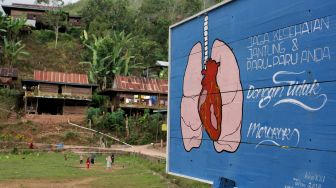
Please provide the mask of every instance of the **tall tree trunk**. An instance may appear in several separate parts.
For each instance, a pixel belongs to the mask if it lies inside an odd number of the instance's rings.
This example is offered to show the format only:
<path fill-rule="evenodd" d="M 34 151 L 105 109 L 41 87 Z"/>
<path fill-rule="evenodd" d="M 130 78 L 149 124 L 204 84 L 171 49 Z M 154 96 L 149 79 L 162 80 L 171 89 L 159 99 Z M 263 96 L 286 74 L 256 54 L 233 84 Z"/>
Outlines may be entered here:
<path fill-rule="evenodd" d="M 127 140 L 129 138 L 130 134 L 128 123 L 128 117 L 126 114 L 125 122 L 126 136 Z"/>
<path fill-rule="evenodd" d="M 55 50 L 57 47 L 58 41 L 59 31 L 59 27 L 58 24 L 55 28 Z"/>

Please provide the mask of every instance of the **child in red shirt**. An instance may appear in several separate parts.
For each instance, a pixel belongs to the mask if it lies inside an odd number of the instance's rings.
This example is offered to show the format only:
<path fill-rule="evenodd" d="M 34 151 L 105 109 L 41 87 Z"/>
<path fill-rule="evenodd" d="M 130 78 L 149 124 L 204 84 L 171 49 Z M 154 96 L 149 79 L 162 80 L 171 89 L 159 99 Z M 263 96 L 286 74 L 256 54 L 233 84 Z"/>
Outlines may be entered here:
<path fill-rule="evenodd" d="M 88 170 L 90 167 L 90 157 L 88 157 L 86 162 L 87 168 Z"/>

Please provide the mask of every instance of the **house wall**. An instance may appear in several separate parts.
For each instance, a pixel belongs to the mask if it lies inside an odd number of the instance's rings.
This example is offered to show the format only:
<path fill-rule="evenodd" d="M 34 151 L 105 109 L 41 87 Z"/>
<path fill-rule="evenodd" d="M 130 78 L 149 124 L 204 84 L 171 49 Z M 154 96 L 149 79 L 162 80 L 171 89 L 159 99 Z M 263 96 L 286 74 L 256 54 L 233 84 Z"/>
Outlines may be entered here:
<path fill-rule="evenodd" d="M 14 17 L 19 17 L 24 15 L 28 16 L 25 18 L 32 19 L 33 19 L 35 20 L 41 17 L 41 15 L 45 14 L 44 12 L 30 11 L 15 10 L 11 10 L 11 16 Z M 36 15 L 36 19 L 34 19 L 34 15 L 35 17 Z"/>
<path fill-rule="evenodd" d="M 161 109 L 165 109 L 167 106 L 167 95 L 151 94 L 142 94 L 136 93 L 128 94 L 122 93 L 118 93 L 115 95 L 111 96 L 111 106 L 126 108 L 136 108 Z M 155 97 L 154 99 L 152 98 Z"/>
<path fill-rule="evenodd" d="M 92 98 L 92 89 L 90 88 L 85 88 L 70 86 L 62 86 L 62 95 L 70 97 L 76 97 L 88 99 Z"/>
<path fill-rule="evenodd" d="M 37 95 L 42 96 L 48 96 L 57 97 L 58 95 L 59 86 L 58 85 L 48 84 L 40 84 L 39 87 L 39 94 Z"/>
<path fill-rule="evenodd" d="M 69 23 L 71 26 L 75 26 L 79 27 L 82 26 L 82 23 L 80 18 L 69 18 Z"/>
<path fill-rule="evenodd" d="M 13 80 L 12 79 L 11 77 L 0 77 L 0 85 L 9 86 L 11 85 Z"/>

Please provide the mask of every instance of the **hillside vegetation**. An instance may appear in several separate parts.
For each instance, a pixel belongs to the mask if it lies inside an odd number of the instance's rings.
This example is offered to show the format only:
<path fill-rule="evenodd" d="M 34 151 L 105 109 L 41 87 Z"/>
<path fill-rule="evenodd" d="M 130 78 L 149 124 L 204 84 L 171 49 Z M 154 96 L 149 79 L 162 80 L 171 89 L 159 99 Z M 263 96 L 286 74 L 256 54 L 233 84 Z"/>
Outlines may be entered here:
<path fill-rule="evenodd" d="M 23 60 L 22 66 L 18 66 L 20 73 L 21 79 L 32 78 L 34 69 L 41 70 L 56 71 L 65 72 L 86 73 L 89 68 L 90 67 L 86 65 L 80 64 L 81 60 L 81 54 L 83 50 L 83 47 L 79 39 L 77 39 L 70 35 L 66 33 L 60 33 L 60 39 L 58 44 L 58 48 L 54 49 L 54 34 L 52 31 L 44 30 L 39 31 L 35 30 L 28 36 L 24 37 L 23 41 L 26 45 L 25 49 L 30 55 Z"/>
<path fill-rule="evenodd" d="M 66 24 L 61 26 L 66 28 L 64 33 L 59 33 L 58 43 L 55 27 L 50 26 L 49 30 L 26 29 L 25 25 L 26 19 L 16 19 L 6 16 L 0 15 L 0 44 L 1 66 L 18 68 L 20 72 L 19 79 L 32 79 L 34 70 L 39 70 L 82 73 L 87 73 L 91 82 L 96 83 L 102 88 L 111 82 L 116 75 L 133 76 L 145 76 L 145 69 L 153 66 L 157 60 L 168 61 L 168 36 L 169 26 L 204 9 L 218 1 L 186 0 L 82 0 L 74 4 L 69 5 L 59 12 L 60 16 L 66 11 L 73 15 L 81 15 L 83 24 L 82 28 L 72 28 Z M 91 119 L 93 128 L 121 138 L 132 144 L 145 144 L 158 141 L 165 138 L 165 134 L 160 129 L 160 125 L 165 122 L 165 117 L 161 114 L 152 114 L 148 111 L 129 118 L 127 124 L 125 120 L 125 112 L 121 110 L 109 112 L 106 104 L 109 99 L 95 95 L 92 104 L 87 113 L 87 119 Z M 48 142 L 41 138 L 37 138 L 34 131 L 38 128 L 31 127 L 31 132 L 20 133 L 20 129 L 15 133 L 7 127 L 2 129 L 5 134 L 23 135 L 26 139 L 32 137 L 42 142 Z M 0 96 L 0 102 L 7 109 L 11 109 L 14 103 L 12 99 L 14 95 L 10 92 L 4 91 Z M 166 80 L 168 72 L 166 68 L 156 72 L 151 72 L 149 76 Z M 62 135 L 58 134 L 52 142 L 64 141 Z M 4 117 L 8 116 L 8 112 L 4 112 Z M 39 132 L 43 131 L 43 127 L 39 127 Z M 1 101 L 12 101 L 6 104 Z M 57 15 L 58 11 L 52 14 Z"/>

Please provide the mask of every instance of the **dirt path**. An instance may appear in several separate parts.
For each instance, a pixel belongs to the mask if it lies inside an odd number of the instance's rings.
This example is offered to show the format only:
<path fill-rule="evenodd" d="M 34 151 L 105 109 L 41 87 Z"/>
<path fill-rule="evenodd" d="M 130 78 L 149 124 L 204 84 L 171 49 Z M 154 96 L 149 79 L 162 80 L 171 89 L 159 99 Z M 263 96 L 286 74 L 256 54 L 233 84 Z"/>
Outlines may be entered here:
<path fill-rule="evenodd" d="M 112 148 L 91 147 L 83 146 L 76 146 L 66 145 L 65 144 L 64 149 L 68 149 L 71 150 L 76 153 L 80 153 L 82 149 L 89 150 L 91 150 L 90 149 L 94 151 L 96 150 L 109 152 L 118 151 L 122 151 L 129 152 L 138 153 L 149 156 L 154 157 L 156 157 L 164 159 L 166 158 L 166 150 L 162 148 L 157 147 L 155 148 L 150 144 L 146 145 L 136 146 L 131 147 L 120 145 L 114 145 L 110 147 Z"/>
<path fill-rule="evenodd" d="M 129 152 L 138 153 L 149 156 L 153 157 L 166 158 L 166 151 L 161 149 L 155 148 L 150 144 L 148 145 L 137 146 L 129 147 L 124 147 L 112 146 L 111 148 L 115 150 L 124 151 Z"/>
<path fill-rule="evenodd" d="M 89 178 L 82 179 L 65 181 L 39 180 L 16 180 L 9 182 L 0 182 L 0 187 L 9 188 L 47 188 L 45 187 L 52 188 L 71 188 L 76 187 L 87 188 L 92 187 L 89 183 L 98 179 L 100 179 L 96 177 L 87 177 Z"/>

